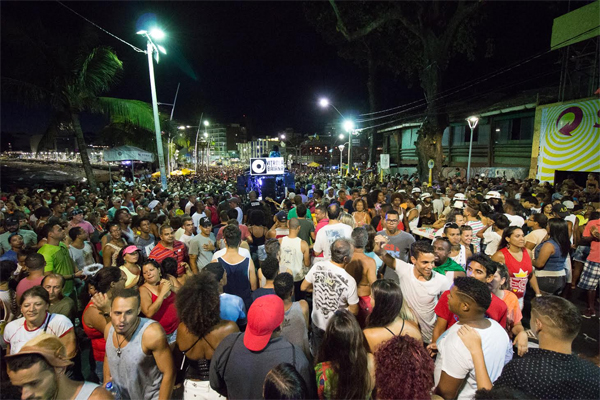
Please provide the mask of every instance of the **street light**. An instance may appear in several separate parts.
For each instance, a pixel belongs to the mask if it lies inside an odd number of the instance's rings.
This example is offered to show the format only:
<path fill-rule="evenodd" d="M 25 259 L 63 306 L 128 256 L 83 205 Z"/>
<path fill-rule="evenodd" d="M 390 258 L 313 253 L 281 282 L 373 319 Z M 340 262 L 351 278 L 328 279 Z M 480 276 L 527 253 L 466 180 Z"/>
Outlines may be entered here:
<path fill-rule="evenodd" d="M 153 60 L 152 59 L 154 55 L 157 63 L 159 62 L 159 52 L 166 54 L 165 48 L 155 45 L 150 35 L 158 40 L 164 38 L 164 32 L 154 27 L 149 35 L 147 31 L 143 30 L 136 33 L 147 38 L 147 50 L 145 51 L 148 57 L 150 83 L 151 89 L 153 111 L 155 130 L 157 142 L 157 148 L 161 178 L 161 184 L 163 192 L 167 190 L 167 180 L 164 156 L 161 133 L 158 109 L 156 89 L 154 74 Z"/>
<path fill-rule="evenodd" d="M 338 146 L 338 148 L 340 151 L 340 177 L 342 174 L 342 169 L 343 155 L 343 151 L 345 146 L 346 145 L 342 144 Z"/>
<path fill-rule="evenodd" d="M 351 166 L 351 162 L 352 142 L 352 136 L 354 133 L 355 123 L 351 120 L 347 119 L 343 122 L 343 126 L 349 136 L 349 141 L 348 160 L 348 164 L 347 175 L 349 174 Z"/>
<path fill-rule="evenodd" d="M 284 140 L 285 138 L 285 134 L 281 134 L 280 137 L 281 140 Z"/>
<path fill-rule="evenodd" d="M 471 160 L 472 150 L 473 134 L 474 130 L 478 123 L 479 119 L 478 117 L 474 116 L 470 116 L 467 120 L 469 126 L 471 131 L 470 137 L 469 150 L 468 160 L 467 173 L 467 183 L 470 179 Z"/>
<path fill-rule="evenodd" d="M 208 173 L 210 162 L 210 147 L 207 139 L 207 171 Z M 208 138 L 207 127 L 208 129 L 209 123 L 206 119 L 205 121 L 204 119 L 203 124 L 205 128 L 204 137 L 207 138 Z"/>

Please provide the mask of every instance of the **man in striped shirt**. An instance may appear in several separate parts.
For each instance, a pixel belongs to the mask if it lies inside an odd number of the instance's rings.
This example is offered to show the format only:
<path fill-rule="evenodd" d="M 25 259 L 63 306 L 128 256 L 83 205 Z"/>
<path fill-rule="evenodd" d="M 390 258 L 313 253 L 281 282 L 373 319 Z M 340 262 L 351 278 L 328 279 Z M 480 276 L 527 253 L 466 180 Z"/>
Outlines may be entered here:
<path fill-rule="evenodd" d="M 189 258 L 186 246 L 183 242 L 174 239 L 174 229 L 170 226 L 165 224 L 160 227 L 160 241 L 152 250 L 149 256 L 149 258 L 161 263 L 165 258 L 170 257 L 176 259 L 178 264 L 177 271 L 177 275 L 180 276 L 184 274 L 186 269 L 185 263 L 189 263 Z"/>

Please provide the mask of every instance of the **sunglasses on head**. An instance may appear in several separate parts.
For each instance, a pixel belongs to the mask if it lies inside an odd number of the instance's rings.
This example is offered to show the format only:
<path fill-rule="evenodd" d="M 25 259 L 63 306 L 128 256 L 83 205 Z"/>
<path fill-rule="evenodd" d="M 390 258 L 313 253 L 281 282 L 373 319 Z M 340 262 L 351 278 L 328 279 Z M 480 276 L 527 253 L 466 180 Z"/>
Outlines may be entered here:
<path fill-rule="evenodd" d="M 449 222 L 445 224 L 444 227 L 445 228 L 459 229 L 458 223 L 457 225 L 455 222 Z"/>

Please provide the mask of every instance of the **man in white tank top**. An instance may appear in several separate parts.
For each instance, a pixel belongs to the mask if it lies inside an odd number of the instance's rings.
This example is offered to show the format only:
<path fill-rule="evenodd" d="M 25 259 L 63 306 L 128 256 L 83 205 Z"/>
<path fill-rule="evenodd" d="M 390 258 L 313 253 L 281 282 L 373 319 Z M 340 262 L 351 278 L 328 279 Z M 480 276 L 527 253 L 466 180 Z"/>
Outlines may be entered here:
<path fill-rule="evenodd" d="M 288 221 L 289 235 L 278 239 L 280 243 L 280 272 L 285 272 L 289 269 L 292 273 L 295 282 L 301 282 L 304 278 L 310 266 L 310 256 L 308 243 L 298 237 L 300 230 L 300 223 L 297 218 L 293 218 Z"/>

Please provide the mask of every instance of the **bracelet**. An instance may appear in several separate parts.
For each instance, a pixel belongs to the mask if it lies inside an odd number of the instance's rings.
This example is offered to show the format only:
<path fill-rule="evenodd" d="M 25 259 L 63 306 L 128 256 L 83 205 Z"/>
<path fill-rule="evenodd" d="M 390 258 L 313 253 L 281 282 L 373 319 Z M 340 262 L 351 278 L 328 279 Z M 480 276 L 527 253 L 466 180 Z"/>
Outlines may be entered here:
<path fill-rule="evenodd" d="M 543 294 L 540 293 L 536 294 L 536 297 L 542 297 L 542 295 Z"/>

